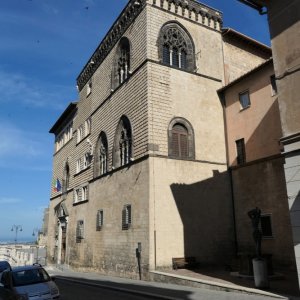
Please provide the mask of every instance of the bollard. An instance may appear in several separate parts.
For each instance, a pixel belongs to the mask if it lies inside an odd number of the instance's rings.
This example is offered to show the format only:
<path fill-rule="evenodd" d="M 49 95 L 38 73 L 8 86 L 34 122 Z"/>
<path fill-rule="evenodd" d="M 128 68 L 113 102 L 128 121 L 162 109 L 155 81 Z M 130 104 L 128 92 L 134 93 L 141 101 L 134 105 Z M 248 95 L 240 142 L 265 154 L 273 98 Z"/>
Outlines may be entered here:
<path fill-rule="evenodd" d="M 261 258 L 254 258 L 252 261 L 253 265 L 253 269 L 254 277 L 255 287 L 265 289 L 269 288 L 269 284 L 268 275 L 267 265 L 265 260 Z"/>

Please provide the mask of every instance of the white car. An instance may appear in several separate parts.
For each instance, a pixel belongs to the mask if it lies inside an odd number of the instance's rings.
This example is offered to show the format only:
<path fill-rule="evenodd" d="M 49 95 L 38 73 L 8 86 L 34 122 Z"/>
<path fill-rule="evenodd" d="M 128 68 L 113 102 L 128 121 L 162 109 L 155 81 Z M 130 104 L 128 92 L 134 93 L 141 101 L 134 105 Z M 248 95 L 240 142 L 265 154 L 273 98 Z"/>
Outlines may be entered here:
<path fill-rule="evenodd" d="M 42 266 L 38 265 L 29 266 L 15 267 L 10 270 L 5 270 L 2 274 L 0 282 L 0 286 L 5 289 L 11 292 L 15 295 L 18 300 L 51 300 L 60 298 L 60 294 L 53 277 L 51 278 Z"/>

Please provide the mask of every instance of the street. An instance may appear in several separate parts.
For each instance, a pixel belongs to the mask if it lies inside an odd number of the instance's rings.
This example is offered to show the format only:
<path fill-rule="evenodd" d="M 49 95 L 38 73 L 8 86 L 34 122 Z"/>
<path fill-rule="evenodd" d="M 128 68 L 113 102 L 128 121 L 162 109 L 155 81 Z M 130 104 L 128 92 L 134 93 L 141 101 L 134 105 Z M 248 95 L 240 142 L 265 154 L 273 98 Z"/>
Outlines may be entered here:
<path fill-rule="evenodd" d="M 161 299 L 202 300 L 213 300 L 217 299 L 228 300 L 263 300 L 274 299 L 274 298 L 265 296 L 251 295 L 229 292 L 216 291 L 205 289 L 196 289 L 187 287 L 185 288 L 179 287 L 177 288 L 173 285 L 169 285 L 152 287 L 145 285 L 137 285 L 130 283 L 126 284 L 122 283 L 114 283 L 106 281 L 99 281 L 76 278 L 65 278 L 58 276 L 56 278 L 56 283 L 60 290 L 61 300 L 97 300 L 101 299 L 106 300 L 115 300 L 119 299 L 126 300 Z"/>
<path fill-rule="evenodd" d="M 78 283 L 69 282 L 65 280 L 57 279 L 56 282 L 59 288 L 61 295 L 61 300 L 97 300 L 102 299 L 113 300 L 117 299 L 128 300 L 133 300 L 152 299 L 148 297 L 143 297 L 139 295 L 138 296 L 131 294 L 100 287 L 86 285 Z M 157 298 L 152 298 L 155 299 Z"/>

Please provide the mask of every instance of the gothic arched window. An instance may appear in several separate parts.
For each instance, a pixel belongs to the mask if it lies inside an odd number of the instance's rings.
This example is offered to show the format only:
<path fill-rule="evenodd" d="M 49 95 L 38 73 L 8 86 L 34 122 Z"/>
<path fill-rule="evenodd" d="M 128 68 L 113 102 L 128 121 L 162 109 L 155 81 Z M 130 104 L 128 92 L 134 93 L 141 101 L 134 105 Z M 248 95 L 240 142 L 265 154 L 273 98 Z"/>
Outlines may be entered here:
<path fill-rule="evenodd" d="M 96 177 L 104 174 L 107 172 L 108 152 L 108 144 L 106 134 L 103 132 L 100 133 L 96 146 L 95 153 L 94 161 L 95 159 L 94 166 L 94 177 Z"/>
<path fill-rule="evenodd" d="M 194 159 L 195 155 L 194 144 L 194 136 L 193 129 L 190 123 L 186 120 L 182 118 L 174 118 L 171 122 L 169 126 L 168 132 L 169 146 L 169 156 L 174 158 L 187 159 Z"/>
<path fill-rule="evenodd" d="M 114 146 L 113 159 L 113 163 L 114 167 L 117 167 L 125 165 L 129 163 L 132 156 L 132 133 L 131 126 L 130 122 L 126 116 L 122 116 L 122 117 L 118 125 L 115 137 Z"/>
<path fill-rule="evenodd" d="M 164 25 L 161 29 L 158 42 L 159 48 L 159 56 L 162 63 L 168 65 L 183 69 L 190 71 L 195 71 L 194 52 L 194 46 L 192 40 L 190 36 L 184 28 L 178 23 L 171 22 Z"/>
<path fill-rule="evenodd" d="M 129 40 L 125 37 L 123 37 L 120 41 L 117 50 L 114 64 L 112 80 L 112 89 L 114 89 L 124 82 L 129 76 L 130 72 L 130 44 Z"/>

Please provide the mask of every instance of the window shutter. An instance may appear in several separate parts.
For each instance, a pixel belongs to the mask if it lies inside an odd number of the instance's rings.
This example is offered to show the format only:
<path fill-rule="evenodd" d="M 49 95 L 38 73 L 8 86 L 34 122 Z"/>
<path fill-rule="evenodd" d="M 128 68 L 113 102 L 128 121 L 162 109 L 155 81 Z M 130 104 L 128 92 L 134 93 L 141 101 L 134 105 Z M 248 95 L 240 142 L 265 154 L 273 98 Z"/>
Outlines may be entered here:
<path fill-rule="evenodd" d="M 184 158 L 188 157 L 188 142 L 187 135 L 185 134 L 180 134 L 180 157 Z"/>
<path fill-rule="evenodd" d="M 179 67 L 179 57 L 178 50 L 175 48 L 173 48 L 172 57 L 172 65 L 178 67 Z"/>
<path fill-rule="evenodd" d="M 164 45 L 163 48 L 163 63 L 168 64 L 170 64 L 170 50 L 168 45 Z"/>

